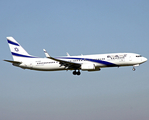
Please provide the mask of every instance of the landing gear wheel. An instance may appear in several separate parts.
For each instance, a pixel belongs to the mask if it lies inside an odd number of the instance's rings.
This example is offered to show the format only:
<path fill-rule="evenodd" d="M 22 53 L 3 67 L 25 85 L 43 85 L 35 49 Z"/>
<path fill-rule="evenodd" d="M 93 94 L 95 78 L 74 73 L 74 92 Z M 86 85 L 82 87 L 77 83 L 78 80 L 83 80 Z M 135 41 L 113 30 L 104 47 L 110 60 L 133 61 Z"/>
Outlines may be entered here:
<path fill-rule="evenodd" d="M 75 71 L 73 71 L 73 75 L 76 75 L 78 73 Z"/>
<path fill-rule="evenodd" d="M 132 70 L 135 71 L 136 70 L 134 66 Z"/>
<path fill-rule="evenodd" d="M 82 73 L 79 71 L 78 70 L 77 75 L 80 75 Z"/>
<path fill-rule="evenodd" d="M 73 71 L 73 75 L 80 75 L 81 73 L 78 69 L 78 72 L 75 71 L 77 70 Z"/>

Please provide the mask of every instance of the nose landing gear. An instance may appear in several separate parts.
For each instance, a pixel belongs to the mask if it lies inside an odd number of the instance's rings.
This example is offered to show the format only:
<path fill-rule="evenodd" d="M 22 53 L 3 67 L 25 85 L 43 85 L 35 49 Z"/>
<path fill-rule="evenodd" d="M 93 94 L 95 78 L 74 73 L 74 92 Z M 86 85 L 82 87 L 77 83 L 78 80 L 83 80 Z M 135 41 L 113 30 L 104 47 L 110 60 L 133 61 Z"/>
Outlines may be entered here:
<path fill-rule="evenodd" d="M 136 70 L 134 66 L 132 70 L 135 71 Z"/>
<path fill-rule="evenodd" d="M 140 65 L 141 64 L 135 64 L 137 65 L 133 65 L 133 69 L 131 70 L 135 71 L 136 69 L 134 68 Z"/>
<path fill-rule="evenodd" d="M 80 75 L 82 73 L 78 70 L 79 71 L 75 71 L 77 70 L 73 71 L 73 75 Z"/>

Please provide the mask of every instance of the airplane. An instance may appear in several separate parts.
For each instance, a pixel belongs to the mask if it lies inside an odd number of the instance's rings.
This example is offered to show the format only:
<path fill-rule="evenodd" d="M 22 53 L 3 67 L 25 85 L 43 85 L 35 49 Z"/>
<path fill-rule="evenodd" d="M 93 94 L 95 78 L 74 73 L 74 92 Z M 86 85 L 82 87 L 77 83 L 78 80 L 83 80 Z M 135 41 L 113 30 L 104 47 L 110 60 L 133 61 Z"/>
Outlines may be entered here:
<path fill-rule="evenodd" d="M 119 67 L 117 68 L 124 66 L 133 66 L 133 69 L 131 70 L 135 71 L 135 67 L 147 61 L 147 58 L 143 57 L 139 54 L 131 53 L 118 53 L 100 54 L 86 55 L 74 56 L 70 56 L 67 52 L 67 56 L 55 57 L 50 56 L 46 50 L 44 48 L 43 50 L 45 54 L 46 58 L 42 58 L 38 57 L 28 54 L 24 48 L 12 37 L 7 37 L 8 44 L 10 48 L 11 53 L 13 58 L 13 62 L 12 60 L 4 60 L 4 61 L 12 63 L 13 66 L 19 67 L 25 69 L 35 70 L 40 71 L 50 71 L 69 70 L 73 70 L 73 75 L 79 75 L 82 73 L 79 71 L 90 71 L 88 72 L 95 71 L 99 71 L 102 69 L 100 68 L 113 67 Z"/>

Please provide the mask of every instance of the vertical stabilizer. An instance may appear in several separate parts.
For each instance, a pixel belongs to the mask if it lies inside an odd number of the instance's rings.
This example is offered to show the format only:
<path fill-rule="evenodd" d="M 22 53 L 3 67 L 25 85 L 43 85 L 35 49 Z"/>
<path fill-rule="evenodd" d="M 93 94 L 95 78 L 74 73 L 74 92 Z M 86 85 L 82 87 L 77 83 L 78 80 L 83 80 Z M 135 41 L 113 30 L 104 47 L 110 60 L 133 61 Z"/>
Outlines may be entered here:
<path fill-rule="evenodd" d="M 11 53 L 13 57 L 14 61 L 21 61 L 22 59 L 31 58 L 36 58 L 33 56 L 29 55 L 21 45 L 12 37 L 7 37 L 7 39 L 10 49 Z"/>

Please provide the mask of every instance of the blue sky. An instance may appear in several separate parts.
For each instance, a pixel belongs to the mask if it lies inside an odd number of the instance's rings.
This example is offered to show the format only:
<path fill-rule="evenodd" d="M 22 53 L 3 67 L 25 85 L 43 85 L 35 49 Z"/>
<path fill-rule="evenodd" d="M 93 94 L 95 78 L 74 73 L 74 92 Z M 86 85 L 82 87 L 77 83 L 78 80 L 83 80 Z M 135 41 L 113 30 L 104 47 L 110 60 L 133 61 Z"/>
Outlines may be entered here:
<path fill-rule="evenodd" d="M 36 1 L 24 0 L 2 0 L 0 3 L 0 37 L 1 41 L 0 48 L 1 52 L 0 73 L 0 119 L 5 120 L 77 120 L 110 120 L 133 120 L 131 119 L 140 120 L 149 120 L 149 75 L 148 69 L 149 63 L 147 62 L 138 67 L 135 72 L 132 71 L 132 67 L 114 68 L 105 68 L 98 72 L 82 72 L 81 76 L 73 76 L 71 71 L 45 72 L 23 70 L 1 60 L 4 59 L 12 59 L 6 39 L 7 36 L 13 36 L 26 50 L 30 54 L 41 57 L 45 57 L 42 49 L 44 48 L 53 56 L 65 56 L 67 51 L 70 55 L 89 54 L 124 52 L 129 52 L 138 53 L 148 58 L 149 59 L 149 0 L 113 0 L 115 1 L 107 0 L 62 0 L 40 0 Z"/>

